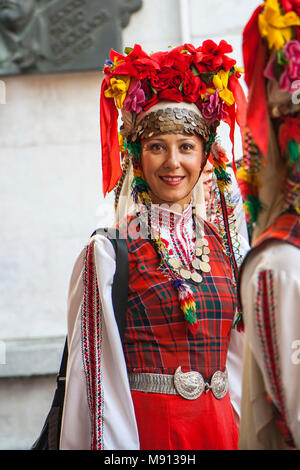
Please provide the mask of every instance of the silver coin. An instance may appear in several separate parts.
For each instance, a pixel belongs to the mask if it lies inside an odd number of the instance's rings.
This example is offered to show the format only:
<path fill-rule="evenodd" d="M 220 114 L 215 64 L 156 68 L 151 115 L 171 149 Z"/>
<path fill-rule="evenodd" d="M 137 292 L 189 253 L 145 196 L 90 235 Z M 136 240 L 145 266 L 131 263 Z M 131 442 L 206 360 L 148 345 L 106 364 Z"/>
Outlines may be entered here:
<path fill-rule="evenodd" d="M 209 261 L 209 256 L 207 255 L 202 255 L 201 257 L 201 261 L 208 263 Z"/>
<path fill-rule="evenodd" d="M 191 278 L 194 282 L 199 283 L 201 282 L 203 278 L 202 277 L 199 273 L 195 272 L 194 271 L 191 275 Z"/>
<path fill-rule="evenodd" d="M 211 271 L 211 268 L 209 264 L 205 262 L 201 262 L 201 266 L 200 267 L 201 271 L 207 273 Z"/>
<path fill-rule="evenodd" d="M 169 264 L 173 267 L 171 268 L 178 269 L 180 266 L 180 260 L 179 260 L 176 258 L 169 258 L 168 263 L 169 261 Z"/>
<path fill-rule="evenodd" d="M 204 244 L 204 240 L 200 238 L 198 238 L 195 243 L 196 247 L 202 247 Z"/>
<path fill-rule="evenodd" d="M 196 256 L 201 256 L 202 254 L 202 248 L 196 248 L 195 252 Z"/>
<path fill-rule="evenodd" d="M 203 239 L 203 245 L 208 246 L 208 240 L 207 239 Z"/>
<path fill-rule="evenodd" d="M 179 272 L 179 274 L 180 274 L 182 278 L 187 279 L 187 280 L 191 278 L 191 274 L 189 270 L 182 268 L 181 268 Z"/>
<path fill-rule="evenodd" d="M 202 250 L 202 252 L 205 256 L 206 255 L 210 253 L 210 249 L 206 246 L 204 246 Z"/>
<path fill-rule="evenodd" d="M 201 263 L 200 259 L 196 258 L 194 258 L 192 262 L 192 265 L 194 269 L 200 269 L 200 265 Z"/>

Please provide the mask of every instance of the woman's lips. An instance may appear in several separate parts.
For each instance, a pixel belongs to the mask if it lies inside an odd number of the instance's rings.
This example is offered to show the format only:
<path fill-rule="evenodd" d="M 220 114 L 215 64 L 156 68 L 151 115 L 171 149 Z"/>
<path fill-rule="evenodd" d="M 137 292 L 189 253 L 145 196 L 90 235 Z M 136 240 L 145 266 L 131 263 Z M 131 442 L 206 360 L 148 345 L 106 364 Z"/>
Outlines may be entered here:
<path fill-rule="evenodd" d="M 180 184 L 184 178 L 184 176 L 160 176 L 160 179 L 166 184 L 171 186 L 175 186 Z"/>

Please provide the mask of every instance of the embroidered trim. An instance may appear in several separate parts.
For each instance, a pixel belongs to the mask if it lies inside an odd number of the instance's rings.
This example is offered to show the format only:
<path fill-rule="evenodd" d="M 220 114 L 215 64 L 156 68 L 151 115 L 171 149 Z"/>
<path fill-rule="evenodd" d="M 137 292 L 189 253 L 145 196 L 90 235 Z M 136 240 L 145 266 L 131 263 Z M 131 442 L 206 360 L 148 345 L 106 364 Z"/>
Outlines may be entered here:
<path fill-rule="evenodd" d="M 277 335 L 275 312 L 273 272 L 269 270 L 261 273 L 258 279 L 258 288 L 256 302 L 256 319 L 257 331 L 264 357 L 264 361 L 271 391 L 271 399 L 276 409 L 277 420 L 278 422 L 278 414 L 281 418 L 280 421 L 281 425 L 279 428 L 281 434 L 284 427 L 285 431 L 284 436 L 291 435 L 288 428 L 281 376 Z"/>
<path fill-rule="evenodd" d="M 99 450 L 103 449 L 103 408 L 104 406 L 101 367 L 103 335 L 102 329 L 103 321 L 102 322 L 103 315 L 97 282 L 96 272 L 93 258 L 94 252 L 94 241 L 86 249 L 84 269 L 83 273 L 84 293 L 81 311 L 82 354 L 87 385 L 87 393 L 91 424 L 91 450 Z"/>

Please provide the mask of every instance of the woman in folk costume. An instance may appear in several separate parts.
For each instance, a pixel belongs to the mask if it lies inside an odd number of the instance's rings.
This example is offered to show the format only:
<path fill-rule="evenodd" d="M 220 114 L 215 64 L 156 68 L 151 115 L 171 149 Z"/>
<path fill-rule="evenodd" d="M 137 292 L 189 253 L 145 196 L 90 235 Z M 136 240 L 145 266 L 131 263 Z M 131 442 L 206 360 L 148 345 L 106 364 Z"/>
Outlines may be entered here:
<path fill-rule="evenodd" d="M 300 109 L 297 89 L 300 77 L 300 2 L 296 0 L 268 0 L 257 8 L 244 31 L 243 42 L 246 81 L 249 88 L 249 103 L 245 136 L 245 155 L 239 176 L 252 237 L 251 243 L 252 247 L 241 268 L 240 294 L 245 326 L 245 348 L 240 449 L 267 449 L 300 448 L 300 367 L 296 349 L 300 336 L 300 318 L 299 314 L 300 296 L 300 223 L 299 219 L 300 207 Z"/>
<path fill-rule="evenodd" d="M 233 337 L 241 334 L 232 330 L 234 322 L 239 323 L 236 307 L 235 277 L 237 269 L 230 240 L 221 240 L 216 229 L 199 215 L 205 206 L 199 178 L 208 156 L 212 154 L 220 189 L 220 197 L 225 205 L 223 192 L 229 181 L 226 171 L 226 156 L 215 140 L 217 127 L 222 119 L 229 123 L 233 137 L 235 122 L 241 123 L 246 102 L 238 81 L 240 74 L 233 60 L 225 54 L 233 49 L 224 40 L 218 45 L 206 40 L 199 49 L 187 44 L 168 51 L 148 55 L 138 45 L 122 54 L 112 51 L 104 69 L 100 106 L 103 182 L 104 195 L 115 188 L 117 226 L 120 236 L 126 238 L 129 260 L 129 289 L 123 345 L 120 340 L 112 305 L 112 285 L 115 268 L 115 254 L 109 240 L 103 235 L 95 234 L 76 262 L 70 284 L 68 322 L 69 356 L 60 449 L 236 449 L 238 441 L 239 394 L 241 365 L 240 342 Z M 123 122 L 118 136 L 118 109 Z M 119 144 L 122 154 L 121 169 Z"/>

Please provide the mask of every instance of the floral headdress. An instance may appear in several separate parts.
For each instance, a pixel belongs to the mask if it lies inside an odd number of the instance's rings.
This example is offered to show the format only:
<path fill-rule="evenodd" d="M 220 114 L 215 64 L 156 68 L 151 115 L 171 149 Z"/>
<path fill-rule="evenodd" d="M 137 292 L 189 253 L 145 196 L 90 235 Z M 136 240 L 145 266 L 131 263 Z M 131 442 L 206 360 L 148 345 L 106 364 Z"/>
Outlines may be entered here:
<path fill-rule="evenodd" d="M 104 68 L 104 78 L 102 84 L 100 110 L 103 178 L 103 189 L 104 195 L 115 187 L 122 174 L 120 163 L 119 141 L 118 134 L 118 115 L 120 110 L 123 116 L 123 120 L 134 128 L 140 116 L 156 104 L 163 101 L 194 103 L 201 113 L 210 131 L 209 146 L 213 142 L 217 125 L 222 121 L 228 123 L 230 127 L 230 137 L 234 146 L 234 138 L 235 122 L 243 126 L 245 113 L 246 101 L 241 87 L 239 83 L 240 71 L 236 66 L 236 61 L 226 55 L 233 49 L 226 41 L 222 40 L 218 46 L 213 40 L 206 40 L 200 47 L 196 48 L 190 44 L 182 45 L 164 52 L 157 52 L 149 55 L 143 51 L 140 45 L 136 45 L 132 48 L 126 48 L 124 55 L 112 50 Z M 132 140 L 127 132 L 125 146 Z M 120 144 L 124 145 L 123 139 Z"/>
<path fill-rule="evenodd" d="M 300 214 L 300 202 L 299 198 L 300 188 L 300 109 L 298 96 L 300 91 L 300 0 L 267 0 L 256 9 L 244 31 L 243 38 L 243 47 L 245 71 L 245 79 L 249 89 L 247 120 L 247 125 L 244 135 L 244 156 L 241 169 L 237 173 L 245 204 L 245 209 L 250 235 L 257 225 L 259 217 L 267 210 L 266 201 L 261 201 L 261 192 L 265 182 L 262 173 L 270 162 L 271 155 L 270 146 L 275 135 L 277 150 L 273 146 L 272 154 L 279 152 L 281 160 L 284 164 L 285 173 L 283 195 L 285 202 L 285 208 L 291 206 Z M 276 193 L 276 182 L 273 181 L 274 200 Z M 262 230 L 268 219 L 264 223 L 260 223 Z"/>

